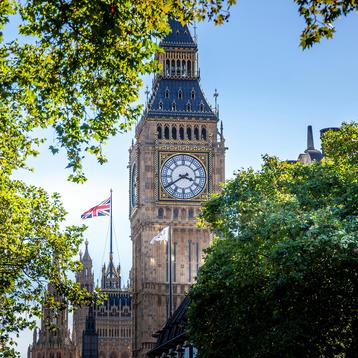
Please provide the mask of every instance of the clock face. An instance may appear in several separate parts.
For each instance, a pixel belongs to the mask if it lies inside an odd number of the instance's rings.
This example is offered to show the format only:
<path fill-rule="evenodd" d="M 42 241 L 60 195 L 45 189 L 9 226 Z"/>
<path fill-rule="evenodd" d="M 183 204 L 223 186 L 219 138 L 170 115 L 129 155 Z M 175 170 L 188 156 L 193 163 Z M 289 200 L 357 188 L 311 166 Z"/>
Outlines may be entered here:
<path fill-rule="evenodd" d="M 137 177 L 136 164 L 134 163 L 132 167 L 131 176 L 131 206 L 132 208 L 136 206 L 137 202 Z"/>
<path fill-rule="evenodd" d="M 205 187 L 206 183 L 206 173 L 203 165 L 199 160 L 192 156 L 184 154 L 178 154 L 180 155 L 175 155 L 166 160 L 163 165 L 161 171 L 161 183 L 164 190 L 173 197 L 180 199 L 189 199 L 194 197 L 201 193 Z"/>

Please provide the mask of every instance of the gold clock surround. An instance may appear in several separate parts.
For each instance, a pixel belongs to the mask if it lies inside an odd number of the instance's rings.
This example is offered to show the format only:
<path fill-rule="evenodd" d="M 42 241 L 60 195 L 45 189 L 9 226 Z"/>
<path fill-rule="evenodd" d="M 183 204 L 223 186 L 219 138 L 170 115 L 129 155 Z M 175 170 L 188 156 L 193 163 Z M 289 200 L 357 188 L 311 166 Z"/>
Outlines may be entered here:
<path fill-rule="evenodd" d="M 157 181 L 157 185 L 158 197 L 159 201 L 172 201 L 187 202 L 191 202 L 195 201 L 200 202 L 208 198 L 210 181 L 209 159 L 208 153 L 202 152 L 195 152 L 187 151 L 183 152 L 173 151 L 158 151 L 158 164 L 156 173 Z M 187 199 L 177 198 L 171 195 L 162 187 L 161 180 L 161 169 L 165 162 L 170 158 L 180 154 L 187 155 L 193 157 L 200 162 L 204 169 L 206 177 L 205 185 L 202 191 L 197 195 L 191 198 Z"/>

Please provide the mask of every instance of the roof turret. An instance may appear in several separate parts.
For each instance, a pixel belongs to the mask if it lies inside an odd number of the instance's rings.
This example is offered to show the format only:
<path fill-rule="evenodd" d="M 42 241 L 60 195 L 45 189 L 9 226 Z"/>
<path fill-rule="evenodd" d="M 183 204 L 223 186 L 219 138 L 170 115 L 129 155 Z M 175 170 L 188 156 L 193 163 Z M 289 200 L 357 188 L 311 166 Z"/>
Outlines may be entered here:
<path fill-rule="evenodd" d="M 85 251 L 81 259 L 83 263 L 92 263 L 92 260 L 89 254 L 88 247 L 88 240 L 86 240 L 85 243 Z"/>

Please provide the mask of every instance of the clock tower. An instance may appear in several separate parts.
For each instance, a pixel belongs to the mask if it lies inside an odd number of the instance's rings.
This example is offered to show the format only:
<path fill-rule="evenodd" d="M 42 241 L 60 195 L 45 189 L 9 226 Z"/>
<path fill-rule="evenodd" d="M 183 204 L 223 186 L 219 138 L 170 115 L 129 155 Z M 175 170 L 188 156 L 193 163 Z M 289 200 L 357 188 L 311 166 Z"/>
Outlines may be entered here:
<path fill-rule="evenodd" d="M 161 43 L 164 52 L 158 53 L 157 57 L 162 69 L 153 82 L 152 92 L 143 115 L 135 130 L 135 141 L 129 150 L 130 190 L 130 210 L 131 236 L 133 247 L 133 258 L 132 283 L 134 292 L 133 351 L 135 357 L 143 357 L 153 347 L 155 340 L 152 335 L 162 328 L 170 313 L 169 302 L 169 265 L 172 264 L 173 300 L 174 309 L 179 306 L 196 277 L 202 258 L 203 250 L 209 246 L 212 236 L 207 229 L 198 228 L 195 218 L 199 212 L 201 203 L 214 193 L 220 191 L 219 184 L 224 181 L 225 158 L 225 147 L 222 127 L 218 129 L 218 110 L 210 107 L 200 87 L 197 54 L 198 48 L 187 27 L 176 21 L 170 20 L 171 32 Z M 150 243 L 151 239 L 167 226 L 171 227 L 172 237 L 170 250 L 166 241 Z M 171 261 L 169 256 L 171 250 Z"/>

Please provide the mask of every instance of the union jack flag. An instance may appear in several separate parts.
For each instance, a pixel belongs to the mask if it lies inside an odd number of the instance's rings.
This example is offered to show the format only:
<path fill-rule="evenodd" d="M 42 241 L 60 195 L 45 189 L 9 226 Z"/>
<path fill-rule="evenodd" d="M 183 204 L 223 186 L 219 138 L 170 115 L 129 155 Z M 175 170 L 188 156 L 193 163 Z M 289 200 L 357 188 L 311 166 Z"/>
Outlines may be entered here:
<path fill-rule="evenodd" d="M 106 199 L 99 204 L 93 207 L 87 211 L 82 214 L 81 217 L 82 219 L 86 219 L 95 217 L 100 216 L 108 216 L 110 215 L 111 205 L 111 197 L 110 197 Z"/>

